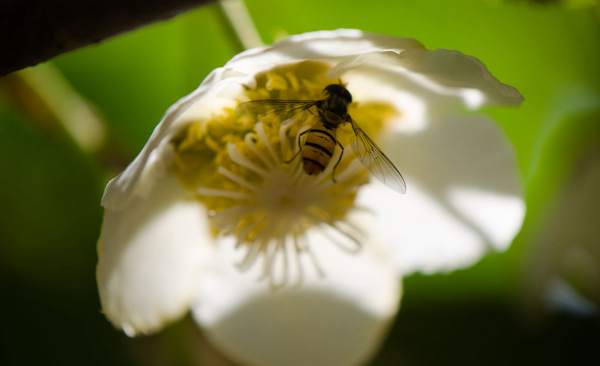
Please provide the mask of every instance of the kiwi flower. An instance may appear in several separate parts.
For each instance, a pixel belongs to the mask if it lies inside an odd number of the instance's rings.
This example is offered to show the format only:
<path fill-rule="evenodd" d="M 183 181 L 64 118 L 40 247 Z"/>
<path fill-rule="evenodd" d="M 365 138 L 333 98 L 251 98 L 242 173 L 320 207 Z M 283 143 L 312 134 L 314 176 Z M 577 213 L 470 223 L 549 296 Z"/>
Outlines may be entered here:
<path fill-rule="evenodd" d="M 517 105 L 523 100 L 517 90 L 496 80 L 480 61 L 452 50 L 427 50 L 418 41 L 367 34 L 356 30 L 337 30 L 294 35 L 269 47 L 247 50 L 210 74 L 197 89 L 171 106 L 135 160 L 117 177 L 109 182 L 102 201 L 105 212 L 99 243 L 98 284 L 103 312 L 114 325 L 131 335 L 152 333 L 192 310 L 193 316 L 214 344 L 236 360 L 258 365 L 285 364 L 358 364 L 371 356 L 398 308 L 401 295 L 400 277 L 413 272 L 448 271 L 475 263 L 488 249 L 505 250 L 521 226 L 524 206 L 512 149 L 494 122 L 466 111 L 486 105 Z M 297 150 L 296 137 L 314 122 L 315 114 L 248 110 L 242 102 L 260 99 L 320 99 L 325 85 L 342 82 L 354 96 L 348 113 L 379 145 L 405 176 L 409 191 L 403 196 L 372 180 L 351 149 L 347 147 L 332 181 L 332 163 L 318 176 L 304 174 L 301 158 L 288 162 Z M 338 142 L 350 148 L 354 133 L 348 125 L 337 130 Z"/>

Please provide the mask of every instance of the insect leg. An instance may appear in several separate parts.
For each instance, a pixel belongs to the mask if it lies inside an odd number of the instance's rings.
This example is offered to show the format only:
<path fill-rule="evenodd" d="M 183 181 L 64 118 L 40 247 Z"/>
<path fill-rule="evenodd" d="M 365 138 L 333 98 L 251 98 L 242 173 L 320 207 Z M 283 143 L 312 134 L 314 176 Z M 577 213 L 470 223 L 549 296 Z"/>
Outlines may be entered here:
<path fill-rule="evenodd" d="M 301 137 L 310 131 L 311 130 L 306 130 L 299 134 L 297 140 L 298 147 L 298 151 L 288 160 L 284 161 L 285 164 L 288 164 L 295 160 L 296 157 L 302 152 Z"/>
<path fill-rule="evenodd" d="M 335 183 L 337 183 L 335 177 L 335 173 L 336 169 L 341 161 L 343 156 L 344 151 L 344 147 L 343 146 L 340 142 L 336 140 L 336 144 L 340 147 L 341 151 L 341 152 L 332 170 L 332 181 Z"/>

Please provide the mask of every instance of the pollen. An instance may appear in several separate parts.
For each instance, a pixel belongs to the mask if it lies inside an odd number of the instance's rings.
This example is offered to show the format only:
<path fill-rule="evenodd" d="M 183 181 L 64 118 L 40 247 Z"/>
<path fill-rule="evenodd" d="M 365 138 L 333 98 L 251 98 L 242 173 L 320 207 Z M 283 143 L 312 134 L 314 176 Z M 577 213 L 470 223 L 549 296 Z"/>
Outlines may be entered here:
<path fill-rule="evenodd" d="M 207 120 L 196 121 L 188 125 L 173 141 L 176 153 L 173 169 L 181 182 L 207 210 L 212 232 L 215 236 L 229 236 L 235 239 L 237 249 L 243 251 L 242 258 L 237 264 L 240 270 L 248 270 L 260 262 L 262 278 L 275 288 L 294 283 L 300 284 L 304 277 L 303 263 L 308 261 L 318 275 L 324 274 L 307 236 L 313 230 L 322 233 L 332 243 L 349 252 L 359 252 L 363 238 L 357 225 L 348 221 L 350 211 L 361 209 L 355 203 L 360 187 L 368 182 L 369 176 L 350 149 L 346 149 L 335 172 L 335 183 L 332 176 L 334 163 L 342 152 L 337 148 L 329 165 L 318 175 L 307 175 L 303 169 L 297 141 L 298 135 L 316 123 L 316 113 L 288 113 L 284 110 L 274 111 L 257 111 L 244 108 L 243 101 L 262 99 L 283 99 L 306 100 L 323 98 L 322 91 L 325 86 L 339 81 L 328 78 L 329 65 L 321 62 L 307 61 L 278 67 L 257 75 L 255 87 L 246 87 L 237 107 L 225 109 Z M 354 104 L 350 106 L 350 113 L 363 121 L 362 127 L 372 136 L 377 136 L 394 112 L 393 107 L 380 103 Z M 353 135 L 349 125 L 337 129 L 337 138 L 343 146 L 350 146 Z"/>

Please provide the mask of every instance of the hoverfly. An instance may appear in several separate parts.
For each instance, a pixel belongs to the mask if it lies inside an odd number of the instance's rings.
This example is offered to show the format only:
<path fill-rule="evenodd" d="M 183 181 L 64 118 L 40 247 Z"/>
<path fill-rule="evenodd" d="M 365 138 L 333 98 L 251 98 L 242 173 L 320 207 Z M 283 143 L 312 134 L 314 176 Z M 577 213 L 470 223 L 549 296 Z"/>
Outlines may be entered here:
<path fill-rule="evenodd" d="M 341 152 L 332 170 L 332 179 L 335 183 L 335 170 L 341 161 L 344 151 L 344 146 L 336 139 L 336 129 L 345 123 L 350 123 L 354 133 L 353 146 L 354 151 L 362 163 L 375 177 L 394 190 L 404 194 L 406 190 L 406 184 L 400 172 L 391 161 L 362 129 L 358 125 L 347 112 L 348 106 L 352 101 L 352 94 L 341 83 L 327 85 L 323 90 L 324 98 L 316 100 L 300 100 L 268 99 L 252 100 L 242 104 L 248 107 L 255 107 L 262 106 L 275 113 L 285 113 L 288 118 L 297 113 L 309 111 L 318 113 L 317 122 L 310 128 L 300 133 L 297 138 L 298 146 L 298 151 L 287 163 L 292 162 L 297 156 L 301 154 L 304 172 L 309 175 L 316 175 L 324 171 L 332 159 L 336 145 L 340 148 Z"/>

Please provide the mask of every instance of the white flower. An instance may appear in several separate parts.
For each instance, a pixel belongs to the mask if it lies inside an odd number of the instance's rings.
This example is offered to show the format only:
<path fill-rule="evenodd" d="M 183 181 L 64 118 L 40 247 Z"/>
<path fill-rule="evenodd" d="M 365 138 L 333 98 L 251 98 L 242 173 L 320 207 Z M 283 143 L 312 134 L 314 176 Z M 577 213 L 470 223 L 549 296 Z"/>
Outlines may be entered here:
<path fill-rule="evenodd" d="M 498 128 L 485 118 L 461 111 L 462 106 L 472 109 L 487 104 L 517 105 L 523 99 L 515 89 L 496 80 L 478 60 L 451 50 L 426 50 L 418 41 L 366 34 L 355 29 L 309 33 L 291 37 L 268 47 L 242 52 L 221 68 L 214 70 L 195 91 L 171 106 L 142 151 L 123 173 L 109 183 L 102 201 L 106 214 L 99 242 L 98 284 L 103 311 L 113 324 L 131 335 L 154 332 L 192 309 L 195 318 L 214 343 L 236 360 L 261 365 L 352 365 L 364 361 L 372 354 L 399 306 L 401 276 L 416 271 L 447 271 L 472 264 L 490 248 L 505 249 L 521 226 L 524 208 L 512 149 Z M 401 195 L 376 182 L 371 182 L 348 148 L 340 167 L 337 184 L 330 179 L 331 167 L 317 177 L 305 175 L 297 163 L 283 163 L 295 150 L 295 137 L 310 118 L 283 121 L 280 115 L 249 113 L 238 105 L 240 101 L 263 98 L 307 99 L 318 98 L 324 86 L 340 79 L 355 98 L 350 113 L 376 141 L 405 175 L 409 193 Z M 338 137 L 344 145 L 352 138 L 349 130 L 340 127 Z M 288 285 L 274 292 L 264 284 Z M 267 281 L 255 281 L 259 274 Z"/>

